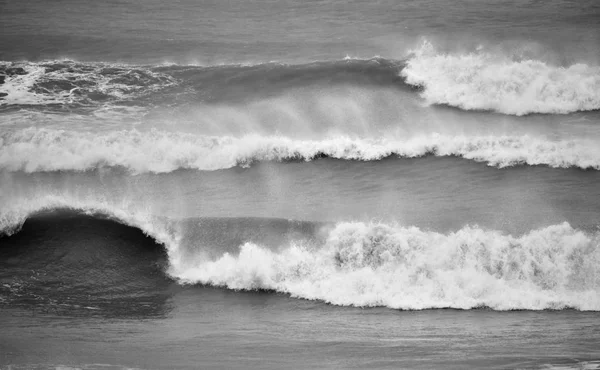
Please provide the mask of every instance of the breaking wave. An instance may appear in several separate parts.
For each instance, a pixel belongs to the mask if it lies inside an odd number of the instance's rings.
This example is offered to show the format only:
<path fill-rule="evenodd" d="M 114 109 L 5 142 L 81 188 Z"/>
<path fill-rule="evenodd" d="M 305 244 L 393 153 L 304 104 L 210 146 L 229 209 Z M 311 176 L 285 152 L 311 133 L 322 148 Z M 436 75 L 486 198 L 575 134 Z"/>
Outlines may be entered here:
<path fill-rule="evenodd" d="M 193 233 L 190 227 L 202 227 L 203 223 L 179 221 L 153 216 L 151 211 L 127 203 L 113 204 L 103 201 L 80 200 L 57 196 L 44 196 L 0 211 L 0 226 L 5 233 L 15 232 L 28 216 L 37 212 L 59 208 L 73 209 L 92 215 L 101 214 L 138 228 L 166 246 L 169 262 L 168 275 L 184 284 L 206 284 L 237 290 L 268 290 L 285 293 L 297 298 L 325 301 L 332 304 L 366 307 L 379 306 L 401 309 L 453 308 L 464 309 L 487 307 L 497 310 L 524 310 L 557 309 L 600 310 L 600 232 L 596 230 L 579 230 L 565 223 L 534 230 L 520 236 L 514 236 L 474 226 L 466 226 L 455 232 L 443 233 L 390 224 L 355 222 L 317 225 L 313 228 L 304 228 L 305 232 L 314 233 L 313 237 L 288 240 L 274 247 L 251 241 L 241 242 L 236 251 L 207 252 L 212 246 L 196 240 L 188 240 Z M 278 233 L 277 227 L 263 229 Z M 246 223 L 242 227 L 254 227 L 255 223 Z"/>
<path fill-rule="evenodd" d="M 163 217 L 155 216 L 151 210 L 126 201 L 118 202 L 112 202 L 105 199 L 90 197 L 85 198 L 55 194 L 49 194 L 32 197 L 28 200 L 20 199 L 12 204 L 5 205 L 0 211 L 0 236 L 4 235 L 9 236 L 19 231 L 27 219 L 32 215 L 44 212 L 64 209 L 81 212 L 85 215 L 107 217 L 126 225 L 139 228 L 146 234 L 165 246 L 169 252 L 178 245 L 180 239 L 175 222 Z"/>
<path fill-rule="evenodd" d="M 105 167 L 123 167 L 135 173 L 153 172 L 162 173 L 182 169 L 215 170 L 247 165 L 259 161 L 309 160 L 325 156 L 345 160 L 373 161 L 391 156 L 408 157 L 418 157 L 427 155 L 444 156 L 457 156 L 485 163 L 492 166 L 504 167 L 522 164 L 531 165 L 545 165 L 553 167 L 575 167 L 587 169 L 600 169 L 600 150 L 593 140 L 565 140 L 559 141 L 527 136 L 477 136 L 430 134 L 401 139 L 388 138 L 374 139 L 361 139 L 343 136 L 318 140 L 302 140 L 281 136 L 248 135 L 243 137 L 225 136 L 209 136 L 153 130 L 149 131 L 132 130 L 103 133 L 88 133 L 48 129 L 28 128 L 0 135 L 0 169 L 25 172 L 48 171 L 82 171 Z"/>
<path fill-rule="evenodd" d="M 566 223 L 532 231 L 520 237 L 515 237 L 474 227 L 466 227 L 453 233 L 445 234 L 421 230 L 415 227 L 406 227 L 369 223 L 339 223 L 329 232 L 325 244 L 317 249 L 312 245 L 293 244 L 275 252 L 252 243 L 243 244 L 238 255 L 225 254 L 219 259 L 207 261 L 193 261 L 173 266 L 171 273 L 186 283 L 200 283 L 245 290 L 266 289 L 290 294 L 294 297 L 324 301 L 335 305 L 364 306 L 381 306 L 400 309 L 454 308 L 463 309 L 486 307 L 498 310 L 526 309 L 530 310 L 575 308 L 581 310 L 600 310 L 600 277 L 598 266 L 600 259 L 599 236 L 574 229 Z"/>
<path fill-rule="evenodd" d="M 427 103 L 447 105 L 467 110 L 483 110 L 518 116 L 534 113 L 562 114 L 600 109 L 600 67 L 581 63 L 561 67 L 539 60 L 488 53 L 483 48 L 470 53 L 442 53 L 426 40 L 420 47 L 410 52 L 406 60 L 397 60 L 381 58 L 320 61 L 296 65 L 272 62 L 252 65 L 183 66 L 175 65 L 142 66 L 101 63 L 86 63 L 70 61 L 19 62 L 0 62 L 0 106 L 46 106 L 54 109 L 97 108 L 116 103 L 116 108 L 127 106 L 183 105 L 196 102 L 214 103 L 247 101 L 279 96 L 285 92 L 308 87 L 319 89 L 335 86 L 374 87 L 408 90 L 421 89 L 420 95 Z"/>
<path fill-rule="evenodd" d="M 600 67 L 580 63 L 565 67 L 557 67 L 538 60 L 508 58 L 490 54 L 482 50 L 466 54 L 448 54 L 438 52 L 430 42 L 424 42 L 407 61 L 406 66 L 401 72 L 407 83 L 422 88 L 421 96 L 430 104 L 444 104 L 467 110 L 488 110 L 511 115 L 524 115 L 532 113 L 564 114 L 579 111 L 600 110 Z"/>

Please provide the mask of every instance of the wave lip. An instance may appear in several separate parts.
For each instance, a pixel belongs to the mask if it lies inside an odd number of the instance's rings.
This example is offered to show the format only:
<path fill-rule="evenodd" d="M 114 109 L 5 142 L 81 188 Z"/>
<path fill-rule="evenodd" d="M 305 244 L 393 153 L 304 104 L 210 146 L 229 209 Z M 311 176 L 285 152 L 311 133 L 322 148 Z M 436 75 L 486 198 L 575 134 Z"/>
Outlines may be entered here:
<path fill-rule="evenodd" d="M 9 236 L 19 232 L 26 220 L 33 215 L 42 213 L 62 210 L 78 212 L 88 215 L 111 219 L 128 226 L 136 227 L 159 243 L 165 246 L 168 253 L 177 248 L 180 241 L 180 235 L 176 223 L 163 217 L 157 217 L 150 209 L 126 201 L 114 202 L 92 196 L 83 197 L 70 195 L 46 194 L 26 199 L 22 199 L 4 207 L 0 211 L 0 238 L 4 235 Z"/>
<path fill-rule="evenodd" d="M 320 250 L 305 244 L 293 244 L 278 252 L 250 243 L 244 243 L 238 256 L 227 254 L 216 260 L 179 262 L 172 266 L 170 273 L 185 283 L 214 285 L 239 290 L 251 290 L 264 289 L 287 293 L 294 297 L 322 301 L 337 305 L 366 307 L 381 306 L 398 309 L 415 310 L 437 308 L 469 309 L 487 307 L 497 310 L 530 310 L 574 308 L 580 310 L 600 310 L 600 276 L 597 271 L 600 260 L 599 237 L 576 230 L 566 223 L 533 231 L 519 238 L 474 227 L 466 227 L 456 232 L 446 234 L 424 231 L 416 228 L 354 222 L 337 224 L 330 232 L 325 245 Z"/>
<path fill-rule="evenodd" d="M 344 136 L 318 140 L 301 140 L 278 136 L 247 135 L 242 137 L 224 136 L 209 136 L 153 130 L 149 131 L 132 130 L 103 133 L 78 132 L 50 129 L 28 128 L 0 135 L 0 170 L 33 172 L 42 171 L 83 171 L 106 167 L 123 167 L 135 173 L 163 173 L 182 169 L 215 170 L 247 165 L 258 161 L 310 160 L 324 156 L 346 160 L 374 161 L 395 155 L 401 157 L 418 157 L 427 155 L 446 156 L 457 156 L 485 163 L 492 166 L 503 167 L 518 165 L 545 165 L 559 168 L 574 167 L 600 170 L 600 149 L 593 140 L 573 140 L 553 141 L 548 139 L 525 136 L 457 136 L 434 134 L 417 136 L 405 139 L 383 138 L 363 139 Z"/>
<path fill-rule="evenodd" d="M 519 116 L 533 113 L 564 114 L 579 111 L 600 110 L 600 67 L 583 64 L 576 64 L 566 67 L 556 67 L 539 60 L 515 60 L 496 56 L 480 51 L 467 54 L 441 54 L 428 42 L 424 42 L 407 61 L 401 75 L 408 84 L 423 88 L 421 95 L 429 104 L 440 104 L 453 106 L 466 110 L 487 110 L 505 114 Z"/>

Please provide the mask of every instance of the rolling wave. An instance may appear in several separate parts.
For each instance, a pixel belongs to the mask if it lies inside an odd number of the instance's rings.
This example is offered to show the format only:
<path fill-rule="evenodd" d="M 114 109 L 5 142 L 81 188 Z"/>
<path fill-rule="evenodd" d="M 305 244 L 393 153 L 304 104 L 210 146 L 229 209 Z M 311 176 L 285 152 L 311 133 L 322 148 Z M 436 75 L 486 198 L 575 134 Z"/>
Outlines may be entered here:
<path fill-rule="evenodd" d="M 590 234 L 574 229 L 566 223 L 532 231 L 520 237 L 515 237 L 474 227 L 467 227 L 447 235 L 413 228 L 369 223 L 339 223 L 331 230 L 324 245 L 317 249 L 310 245 L 292 244 L 278 251 L 273 251 L 252 243 L 243 244 L 238 255 L 225 254 L 217 260 L 180 262 L 173 266 L 170 273 L 185 283 L 200 283 L 245 290 L 265 289 L 286 293 L 298 298 L 320 300 L 337 305 L 360 306 L 380 306 L 401 309 L 454 308 L 465 309 L 488 307 L 497 310 L 526 309 L 530 310 L 575 308 L 581 310 L 600 310 L 600 281 L 598 271 L 600 253 L 598 233 Z"/>
<path fill-rule="evenodd" d="M 575 167 L 586 169 L 600 169 L 600 150 L 594 141 L 579 139 L 555 141 L 543 138 L 526 136 L 475 136 L 434 134 L 420 135 L 403 139 L 385 138 L 363 139 L 341 136 L 318 140 L 298 140 L 283 136 L 271 136 L 249 135 L 240 137 L 228 136 L 209 136 L 169 132 L 157 130 L 146 131 L 132 130 L 103 133 L 86 133 L 61 130 L 29 128 L 0 135 L 0 170 L 35 172 L 42 171 L 83 171 L 106 167 L 123 167 L 135 173 L 162 173 L 179 169 L 215 170 L 248 165 L 256 161 L 310 160 L 324 156 L 344 160 L 373 161 L 392 156 L 405 157 L 419 157 L 427 155 L 444 156 L 457 156 L 485 163 L 491 166 L 504 167 L 523 164 L 530 165 L 543 165 L 560 168 Z"/>
<path fill-rule="evenodd" d="M 184 240 L 193 234 L 189 227 L 205 227 L 202 223 L 179 221 L 152 216 L 150 212 L 128 204 L 111 204 L 98 200 L 88 201 L 52 196 L 22 202 L 11 211 L 3 209 L 0 216 L 2 231 L 14 231 L 30 215 L 45 209 L 64 208 L 75 209 L 90 214 L 100 213 L 128 225 L 137 227 L 166 246 L 169 263 L 167 274 L 184 284 L 207 284 L 237 290 L 270 290 L 289 294 L 297 298 L 320 300 L 333 304 L 365 307 L 380 306 L 401 309 L 453 308 L 464 309 L 487 307 L 497 310 L 524 310 L 557 309 L 600 310 L 600 235 L 598 231 L 576 229 L 565 223 L 534 230 L 518 237 L 473 226 L 466 226 L 454 232 L 444 233 L 381 223 L 347 222 L 321 225 L 315 228 L 304 228 L 305 232 L 314 233 L 314 237 L 288 240 L 273 248 L 254 241 L 241 242 L 237 251 L 222 251 L 216 254 L 206 253 L 212 247 L 196 240 Z M 253 228 L 256 223 L 245 223 L 246 227 Z M 279 233 L 276 227 L 264 229 Z"/>
<path fill-rule="evenodd" d="M 428 103 L 448 105 L 466 110 L 487 110 L 510 115 L 522 115 L 534 113 L 563 114 L 580 111 L 600 110 L 600 67 L 581 63 L 565 67 L 556 67 L 542 61 L 529 59 L 521 60 L 489 54 L 481 50 L 476 52 L 465 54 L 451 54 L 439 53 L 431 43 L 425 41 L 421 47 L 413 51 L 413 56 L 407 60 L 406 67 L 400 72 L 408 84 L 423 88 L 421 95 Z"/>

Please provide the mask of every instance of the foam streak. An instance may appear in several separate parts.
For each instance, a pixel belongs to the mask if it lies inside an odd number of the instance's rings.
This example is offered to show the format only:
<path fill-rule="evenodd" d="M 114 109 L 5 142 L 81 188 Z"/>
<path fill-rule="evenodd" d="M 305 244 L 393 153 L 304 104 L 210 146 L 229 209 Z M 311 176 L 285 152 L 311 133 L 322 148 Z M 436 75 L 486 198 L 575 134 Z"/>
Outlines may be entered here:
<path fill-rule="evenodd" d="M 438 156 L 457 156 L 486 163 L 492 166 L 504 167 L 522 164 L 600 169 L 600 149 L 594 141 L 582 140 L 553 141 L 548 139 L 525 136 L 453 136 L 434 134 L 417 136 L 403 140 L 395 139 L 362 139 L 347 137 L 338 137 L 319 140 L 296 140 L 288 137 L 251 135 L 242 137 L 220 136 L 205 136 L 154 130 L 145 132 L 134 130 L 96 134 L 46 129 L 28 128 L 0 136 L 0 169 L 25 172 L 48 171 L 82 171 L 105 167 L 124 167 L 135 173 L 153 172 L 158 173 L 170 172 L 179 169 L 215 170 L 247 165 L 256 161 L 310 160 L 322 156 L 348 160 L 373 161 L 395 155 L 402 157 L 418 157 L 432 154 Z"/>

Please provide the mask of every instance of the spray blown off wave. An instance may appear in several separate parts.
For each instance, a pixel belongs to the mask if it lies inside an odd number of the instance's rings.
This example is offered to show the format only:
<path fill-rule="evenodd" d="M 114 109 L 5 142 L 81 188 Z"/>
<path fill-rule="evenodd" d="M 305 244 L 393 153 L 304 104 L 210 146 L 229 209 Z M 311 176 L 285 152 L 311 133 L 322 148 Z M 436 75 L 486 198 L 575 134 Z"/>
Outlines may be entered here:
<path fill-rule="evenodd" d="M 575 64 L 568 67 L 555 67 L 542 61 L 534 60 L 513 60 L 509 58 L 503 58 L 480 51 L 468 54 L 439 54 L 430 43 L 426 42 L 408 59 L 406 66 L 401 72 L 407 83 L 424 89 L 421 95 L 429 104 L 444 104 L 468 110 L 489 110 L 512 115 L 523 115 L 533 113 L 563 114 L 578 111 L 600 110 L 600 67 L 583 64 Z"/>
<path fill-rule="evenodd" d="M 105 167 L 124 167 L 136 173 L 150 172 L 159 173 L 183 169 L 214 170 L 247 165 L 256 161 L 309 160 L 324 156 L 347 160 L 372 161 L 395 155 L 402 157 L 418 157 L 426 155 L 447 156 L 458 156 L 487 163 L 493 166 L 503 167 L 521 164 L 600 169 L 600 150 L 593 141 L 579 140 L 556 141 L 526 136 L 454 136 L 435 134 L 417 136 L 405 139 L 360 139 L 344 136 L 319 140 L 300 140 L 279 136 L 250 135 L 242 137 L 196 135 L 155 130 L 145 132 L 134 130 L 95 134 L 46 129 L 29 128 L 0 136 L 0 169 L 29 172 L 70 170 L 81 171 Z"/>

